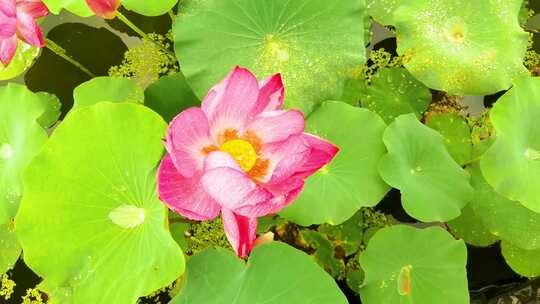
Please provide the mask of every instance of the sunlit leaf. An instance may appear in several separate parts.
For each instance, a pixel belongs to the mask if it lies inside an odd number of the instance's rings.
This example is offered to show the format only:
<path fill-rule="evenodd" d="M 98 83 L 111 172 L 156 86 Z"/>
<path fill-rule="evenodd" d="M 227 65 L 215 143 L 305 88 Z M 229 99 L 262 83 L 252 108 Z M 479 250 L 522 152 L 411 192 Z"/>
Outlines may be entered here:
<path fill-rule="evenodd" d="M 56 123 L 61 113 L 61 104 L 59 100 L 55 95 L 44 92 L 38 92 L 37 94 L 40 98 L 45 108 L 44 112 L 40 118 L 38 118 L 38 122 L 45 128 L 51 127 L 55 123 Z"/>
<path fill-rule="evenodd" d="M 10 83 L 8 85 L 0 87 L 0 274 L 11 268 L 16 261 L 20 253 L 20 247 L 13 231 L 13 218 L 16 214 L 23 191 L 21 180 L 21 174 L 29 162 L 40 150 L 47 139 L 47 134 L 37 120 L 47 111 L 47 103 L 37 94 L 33 93 L 21 85 Z"/>
<path fill-rule="evenodd" d="M 481 168 L 486 181 L 501 195 L 511 200 L 518 201 L 526 207 L 540 214 L 540 187 L 536 186 L 540 183 L 540 119 L 540 78 L 527 78 L 520 79 L 514 83 L 514 87 L 499 99 L 490 112 L 490 117 L 496 134 L 496 138 L 494 143 L 481 159 Z"/>
<path fill-rule="evenodd" d="M 360 256 L 360 263 L 365 273 L 364 286 L 360 289 L 361 303 L 370 304 L 441 303 L 464 304 L 469 304 L 469 298 L 466 269 L 467 255 L 465 244 L 461 241 L 456 240 L 444 230 L 439 227 L 432 227 L 424 229 L 417 229 L 409 226 L 399 225 L 381 229 L 372 238 L 366 249 Z"/>
<path fill-rule="evenodd" d="M 445 145 L 449 153 L 458 164 L 463 165 L 470 161 L 472 153 L 471 131 L 467 123 L 463 117 L 455 113 L 445 113 L 437 115 L 431 116 L 426 125 L 439 132 L 443 136 Z"/>
<path fill-rule="evenodd" d="M 523 0 L 490 1 L 433 0 L 402 0 L 391 18 L 395 24 L 398 42 L 398 53 L 404 57 L 404 65 L 411 74 L 430 88 L 444 91 L 458 95 L 487 95 L 509 88 L 513 79 L 528 72 L 522 63 L 527 46 L 528 36 L 517 21 Z"/>
<path fill-rule="evenodd" d="M 176 4 L 179 0 L 122 0 L 122 4 L 128 9 L 145 16 L 157 16 L 165 14 L 171 10 Z"/>
<path fill-rule="evenodd" d="M 36 57 L 40 54 L 40 49 L 19 41 L 18 47 L 16 52 L 13 58 L 7 67 L 0 62 L 0 80 L 6 80 L 14 78 L 20 75 L 29 68 L 34 61 Z"/>
<path fill-rule="evenodd" d="M 74 89 L 73 94 L 74 102 L 73 109 L 83 106 L 90 106 L 102 101 L 117 102 L 129 102 L 142 103 L 144 99 L 142 90 L 133 82 L 130 79 L 113 77 L 97 77 L 81 84 Z"/>
<path fill-rule="evenodd" d="M 131 103 L 116 103 L 102 102 L 93 106 L 83 107 L 70 113 L 56 129 L 42 151 L 29 165 L 23 177 L 25 192 L 16 221 L 16 231 L 24 251 L 24 258 L 27 265 L 44 279 L 49 290 L 62 290 L 70 295 L 74 303 L 134 303 L 138 298 L 170 284 L 183 272 L 184 264 L 182 251 L 171 236 L 166 226 L 167 209 L 159 200 L 156 193 L 156 167 L 163 154 L 162 138 L 166 128 L 165 122 L 155 113 L 143 106 Z"/>
<path fill-rule="evenodd" d="M 432 99 L 432 95 L 429 89 L 415 79 L 403 68 L 384 68 L 379 70 L 371 79 L 371 85 L 367 86 L 361 97 L 362 106 L 378 114 L 384 119 L 386 123 L 390 123 L 398 116 L 403 114 L 414 113 L 419 119 L 427 109 Z"/>
<path fill-rule="evenodd" d="M 382 181 L 377 170 L 378 161 L 386 151 L 381 137 L 386 126 L 379 116 L 365 109 L 354 107 L 342 102 L 329 101 L 324 103 L 308 117 L 306 131 L 326 139 L 338 146 L 340 150 L 332 162 L 307 179 L 305 187 L 300 196 L 290 206 L 280 213 L 284 217 L 304 226 L 324 223 L 339 224 L 347 220 L 362 207 L 370 207 L 376 205 L 389 190 L 389 186 Z"/>
<path fill-rule="evenodd" d="M 475 190 L 475 194 L 470 206 L 482 221 L 486 228 L 493 234 L 497 235 L 500 239 L 508 241 L 524 249 L 540 249 L 540 214 L 532 211 L 522 205 L 518 202 L 510 200 L 496 193 L 490 185 L 486 182 L 478 165 L 471 166 L 471 182 Z"/>
<path fill-rule="evenodd" d="M 257 246 L 251 254 L 247 265 L 231 252 L 219 248 L 215 249 L 207 249 L 191 258 L 187 266 L 185 285 L 178 296 L 172 300 L 170 304 L 210 304 L 253 303 L 278 304 L 285 303 L 306 304 L 310 303 L 325 304 L 346 304 L 347 300 L 331 277 L 310 258 L 306 254 L 283 243 L 273 242 L 269 244 Z"/>
<path fill-rule="evenodd" d="M 386 130 L 383 139 L 389 153 L 380 160 L 379 171 L 383 179 L 390 185 L 400 190 L 403 207 L 409 215 L 419 220 L 427 222 L 436 221 L 448 221 L 459 216 L 462 208 L 472 199 L 473 190 L 469 183 L 470 176 L 452 158 L 446 149 L 442 137 L 439 133 L 420 123 L 413 113 L 399 116 Z"/>
<path fill-rule="evenodd" d="M 522 249 L 507 241 L 503 241 L 501 244 L 501 248 L 503 256 L 510 267 L 517 273 L 523 276 L 532 278 L 540 276 L 540 259 L 538 258 L 540 255 L 540 249 L 530 250 Z"/>
<path fill-rule="evenodd" d="M 260 78 L 279 72 L 283 75 L 286 91 L 286 106 L 302 109 L 307 115 L 316 102 L 339 99 L 342 95 L 345 81 L 349 78 L 357 76 L 360 66 L 365 62 L 364 45 L 364 1 L 356 0 L 338 0 L 334 1 L 320 0 L 304 0 L 290 1 L 286 0 L 266 1 L 238 0 L 209 0 L 205 1 L 188 0 L 180 2 L 179 15 L 173 27 L 176 53 L 181 63 L 185 76 L 199 98 L 203 97 L 211 87 L 221 79 L 236 65 L 244 66 L 252 70 Z"/>
<path fill-rule="evenodd" d="M 43 1 L 50 11 L 55 14 L 59 14 L 62 9 L 65 9 L 79 16 L 84 17 L 88 17 L 94 15 L 94 14 L 88 6 L 84 0 L 43 0 Z"/>

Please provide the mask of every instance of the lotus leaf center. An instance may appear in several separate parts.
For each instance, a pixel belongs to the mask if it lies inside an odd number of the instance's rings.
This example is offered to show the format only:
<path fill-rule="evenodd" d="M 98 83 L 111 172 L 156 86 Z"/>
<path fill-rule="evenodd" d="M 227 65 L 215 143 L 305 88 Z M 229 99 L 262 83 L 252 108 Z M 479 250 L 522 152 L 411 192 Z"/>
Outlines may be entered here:
<path fill-rule="evenodd" d="M 125 204 L 119 206 L 113 210 L 109 213 L 109 217 L 113 223 L 122 228 L 129 229 L 139 226 L 144 222 L 145 218 L 145 210 L 139 207 L 132 205 Z"/>
<path fill-rule="evenodd" d="M 0 158 L 6 159 L 10 158 L 13 154 L 13 150 L 10 144 L 5 143 L 0 146 Z"/>
<path fill-rule="evenodd" d="M 525 156 L 530 160 L 540 160 L 540 152 L 537 150 L 531 148 L 527 148 L 525 152 Z"/>
<path fill-rule="evenodd" d="M 229 154 L 238 164 L 245 172 L 249 171 L 253 168 L 256 163 L 257 159 L 257 154 L 254 148 L 250 142 L 244 140 L 238 139 L 234 139 L 223 143 L 219 149 L 220 150 Z"/>
<path fill-rule="evenodd" d="M 287 45 L 285 43 L 281 42 L 277 39 L 275 37 L 273 34 L 268 34 L 266 37 L 266 45 L 264 50 L 264 54 L 278 60 L 280 62 L 284 62 L 289 60 L 289 54 Z"/>
<path fill-rule="evenodd" d="M 445 31 L 446 36 L 449 41 L 455 43 L 463 43 L 467 35 L 467 27 L 465 23 L 462 18 L 458 17 L 454 17 L 454 18 L 449 19 L 446 24 Z"/>

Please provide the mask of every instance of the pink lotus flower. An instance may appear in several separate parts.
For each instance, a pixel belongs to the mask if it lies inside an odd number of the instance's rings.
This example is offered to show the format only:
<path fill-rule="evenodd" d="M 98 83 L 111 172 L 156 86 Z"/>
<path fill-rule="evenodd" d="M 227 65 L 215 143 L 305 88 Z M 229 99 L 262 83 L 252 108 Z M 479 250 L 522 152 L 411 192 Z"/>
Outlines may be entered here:
<path fill-rule="evenodd" d="M 18 38 L 29 44 L 38 47 L 44 47 L 44 40 L 42 32 L 36 21 L 37 18 L 48 15 L 48 10 L 41 0 L 0 0 L 0 60 L 4 66 L 8 66 L 16 52 L 18 45 Z"/>
<path fill-rule="evenodd" d="M 226 234 L 237 255 L 241 257 L 247 256 L 251 250 L 256 237 L 257 218 L 280 211 L 299 195 L 304 185 L 304 179 L 331 161 L 339 149 L 332 144 L 316 136 L 304 133 L 304 115 L 297 110 L 282 110 L 284 91 L 281 76 L 277 74 L 259 83 L 250 71 L 237 67 L 220 83 L 211 89 L 203 101 L 201 108 L 195 107 L 183 111 L 171 122 L 166 136 L 165 147 L 168 152 L 160 164 L 158 175 L 158 190 L 160 197 L 171 209 L 192 220 L 212 220 L 221 213 Z"/>
<path fill-rule="evenodd" d="M 111 19 L 115 18 L 118 9 L 120 5 L 120 0 L 86 0 L 86 3 L 95 14 L 96 15 L 106 19 Z"/>

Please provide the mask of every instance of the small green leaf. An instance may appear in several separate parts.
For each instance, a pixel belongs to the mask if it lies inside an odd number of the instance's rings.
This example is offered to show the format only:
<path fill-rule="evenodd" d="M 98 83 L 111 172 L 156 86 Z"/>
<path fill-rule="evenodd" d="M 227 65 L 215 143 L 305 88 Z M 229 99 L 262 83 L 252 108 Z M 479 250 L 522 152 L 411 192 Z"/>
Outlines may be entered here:
<path fill-rule="evenodd" d="M 376 74 L 371 78 L 371 84 L 367 86 L 361 99 L 362 106 L 378 114 L 384 119 L 387 124 L 391 123 L 398 116 L 403 114 L 414 113 L 419 119 L 425 111 L 426 111 L 432 99 L 432 95 L 429 89 L 421 83 L 412 77 L 406 69 L 394 67 L 396 68 L 385 68 L 378 70 Z"/>
<path fill-rule="evenodd" d="M 41 149 L 47 138 L 47 134 L 38 121 L 49 108 L 42 95 L 33 93 L 24 86 L 8 82 L 8 85 L 0 87 L 0 274 L 5 272 L 14 265 L 18 258 L 21 250 L 16 236 L 13 230 L 13 218 L 16 214 L 23 191 L 21 180 L 21 174 L 29 162 Z"/>
<path fill-rule="evenodd" d="M 480 163 L 483 175 L 496 192 L 511 200 L 518 201 L 526 207 L 540 214 L 540 187 L 534 186 L 540 184 L 540 131 L 539 119 L 540 115 L 540 78 L 525 77 L 515 82 L 513 87 L 497 101 L 490 112 L 490 116 L 496 135 L 495 142 L 483 156 Z"/>
<path fill-rule="evenodd" d="M 0 87 L 0 139 L 0 210 L 4 210 L 0 214 L 5 214 L 7 218 L 11 219 L 15 214 L 17 210 L 19 201 L 22 195 L 22 186 L 20 180 L 20 174 L 29 162 L 40 150 L 47 139 L 47 134 L 43 128 L 38 122 L 38 119 L 45 113 L 47 106 L 40 96 L 32 92 L 25 87 L 14 83 L 10 83 L 6 86 Z"/>
<path fill-rule="evenodd" d="M 318 227 L 318 231 L 330 237 L 344 249 L 346 257 L 358 251 L 362 243 L 363 237 L 364 219 L 361 211 L 359 211 L 349 219 L 340 225 L 336 225 L 324 224 Z"/>
<path fill-rule="evenodd" d="M 437 303 L 468 304 L 469 298 L 466 269 L 467 255 L 466 247 L 463 241 L 456 240 L 444 230 L 439 227 L 432 227 L 424 229 L 418 229 L 408 226 L 399 225 L 381 229 L 372 238 L 367 248 L 360 256 L 360 263 L 365 273 L 365 280 L 360 292 L 362 303 L 369 304 Z"/>
<path fill-rule="evenodd" d="M 427 121 L 427 126 L 439 132 L 443 136 L 445 145 L 449 153 L 458 164 L 463 165 L 471 160 L 472 152 L 471 132 L 467 123 L 463 117 L 455 113 L 445 113 L 433 116 Z"/>
<path fill-rule="evenodd" d="M 145 33 L 153 33 L 165 35 L 171 30 L 172 24 L 172 20 L 170 15 L 166 14 L 156 17 L 151 17 L 142 15 L 126 9 L 126 8 L 121 6 L 118 11 L 122 14 L 135 25 Z M 141 36 L 118 18 L 112 19 L 106 19 L 107 24 L 111 26 L 114 29 L 120 32 L 125 33 L 130 36 L 139 37 Z"/>
<path fill-rule="evenodd" d="M 6 272 L 14 266 L 19 257 L 21 253 L 21 248 L 18 240 L 13 228 L 13 224 L 11 219 L 5 219 L 0 214 L 0 276 Z"/>
<path fill-rule="evenodd" d="M 457 95 L 488 95 L 509 88 L 516 77 L 530 74 L 522 63 L 528 42 L 528 35 L 521 27 L 517 20 L 523 0 L 487 1 L 434 0 L 416 0 L 414 1 L 402 1 L 392 15 L 392 19 L 395 23 L 398 46 L 397 52 L 404 57 L 404 65 L 411 74 L 430 88 L 447 92 Z"/>
<path fill-rule="evenodd" d="M 446 149 L 442 137 L 439 133 L 420 123 L 414 114 L 407 114 L 399 117 L 386 129 L 383 138 L 385 144 L 389 152 L 379 161 L 379 171 L 382 177 L 388 184 L 401 191 L 401 198 L 404 209 L 411 216 L 424 222 L 439 221 L 447 221 L 459 217 L 462 208 L 472 199 L 473 190 L 469 183 L 470 176 L 452 158 Z"/>
<path fill-rule="evenodd" d="M 335 257 L 335 247 L 333 243 L 323 234 L 319 232 L 311 230 L 305 230 L 301 232 L 301 236 L 305 241 L 311 248 L 315 249 L 315 253 L 313 255 L 318 264 L 323 268 L 330 274 L 335 278 L 342 278 L 345 273 L 345 266 L 343 261 Z"/>
<path fill-rule="evenodd" d="M 200 105 L 200 100 L 195 95 L 187 83 L 183 74 L 180 72 L 175 74 L 162 77 L 156 82 L 150 85 L 144 92 L 145 98 L 145 105 L 152 109 L 161 115 L 166 121 L 170 121 L 182 111 L 190 107 Z"/>
<path fill-rule="evenodd" d="M 23 249 L 26 264 L 44 279 L 49 290 L 71 294 L 72 303 L 100 303 L 133 304 L 140 298 L 168 285 L 181 275 L 184 269 L 184 261 L 182 251 L 171 236 L 167 228 L 167 209 L 159 200 L 156 193 L 156 168 L 164 152 L 162 140 L 167 124 L 155 113 L 139 104 L 102 102 L 93 106 L 83 107 L 71 112 L 57 128 L 39 155 L 35 157 L 25 171 L 23 178 L 25 190 L 20 209 L 16 217 L 16 231 Z"/>
<path fill-rule="evenodd" d="M 35 94 L 37 94 L 45 105 L 45 111 L 42 116 L 37 120 L 44 128 L 48 128 L 55 124 L 59 118 L 61 114 L 61 104 L 59 100 L 55 95 L 44 92 L 39 92 Z"/>
<path fill-rule="evenodd" d="M 25 71 L 31 66 L 35 59 L 40 53 L 41 49 L 30 45 L 23 42 L 19 40 L 19 44 L 17 50 L 13 58 L 7 67 L 0 62 L 0 80 L 6 80 L 14 78 L 20 75 Z"/>
<path fill-rule="evenodd" d="M 477 215 L 482 221 L 485 227 L 493 234 L 503 240 L 511 242 L 517 246 L 529 250 L 536 249 L 540 249 L 540 214 L 532 211 L 518 202 L 510 200 L 496 193 L 490 185 L 485 180 L 477 163 L 471 167 L 471 182 L 475 190 L 475 194 L 470 206 Z"/>
<path fill-rule="evenodd" d="M 461 215 L 453 220 L 452 220 L 447 223 L 452 233 L 456 236 L 463 239 L 467 243 L 479 247 L 485 247 L 491 245 L 499 239 L 490 232 L 484 224 L 481 217 L 477 214 L 471 206 L 474 202 L 471 202 L 461 210 Z"/>
<path fill-rule="evenodd" d="M 360 289 L 362 284 L 364 280 L 364 273 L 362 269 L 353 269 L 348 267 L 347 269 L 346 280 L 347 284 L 352 290 L 358 294 L 360 293 Z"/>
<path fill-rule="evenodd" d="M 223 78 L 233 68 L 238 65 L 250 68 L 260 79 L 276 73 L 282 74 L 286 90 L 286 106 L 300 109 L 307 115 L 318 102 L 338 99 L 343 95 L 344 85 L 347 80 L 354 77 L 365 60 L 364 1 L 289 0 L 262 1 L 244 0 L 185 0 L 180 3 L 178 16 L 173 28 L 176 52 L 187 80 L 199 98 L 203 97 L 213 85 Z"/>
<path fill-rule="evenodd" d="M 43 2 L 47 7 L 53 14 L 59 14 L 62 9 L 65 9 L 81 17 L 88 17 L 94 15 L 94 14 L 90 9 L 84 0 L 43 0 Z"/>
<path fill-rule="evenodd" d="M 257 246 L 252 252 L 247 265 L 241 260 L 237 258 L 232 252 L 221 249 L 207 249 L 191 258 L 187 266 L 185 285 L 179 294 L 169 304 L 202 304 L 258 303 L 273 304 L 291 303 L 300 304 L 314 303 L 321 304 L 346 304 L 347 300 L 331 277 L 304 253 L 286 244 L 278 242 Z"/>
<path fill-rule="evenodd" d="M 144 99 L 142 91 L 136 84 L 129 79 L 113 77 L 97 77 L 81 84 L 74 89 L 73 94 L 74 102 L 73 109 L 84 106 L 90 106 L 102 101 L 117 102 L 127 102 L 142 103 Z"/>
<path fill-rule="evenodd" d="M 517 273 L 521 275 L 526 277 L 533 278 L 540 276 L 540 249 L 530 250 L 523 249 L 516 246 L 510 242 L 506 241 L 501 241 L 501 247 L 502 253 L 508 265 Z"/>
<path fill-rule="evenodd" d="M 147 16 L 157 16 L 165 14 L 171 10 L 176 4 L 179 0 L 122 0 L 122 5 L 128 9 L 133 11 L 139 14 Z"/>
<path fill-rule="evenodd" d="M 342 223 L 348 219 L 362 207 L 371 207 L 376 205 L 389 190 L 389 186 L 382 181 L 377 170 L 377 165 L 380 158 L 386 151 L 382 142 L 382 135 L 385 125 L 381 118 L 368 110 L 351 106 L 342 102 L 329 101 L 324 103 L 308 117 L 306 131 L 328 140 L 338 146 L 340 150 L 332 162 L 327 165 L 306 180 L 305 188 L 296 201 L 280 213 L 280 215 L 298 224 L 306 226 L 313 224 L 329 223 L 334 225 Z M 358 128 L 358 131 L 351 132 L 351 128 Z"/>
<path fill-rule="evenodd" d="M 188 251 L 189 247 L 188 242 L 187 243 L 185 232 L 190 229 L 190 224 L 188 223 L 179 222 L 177 223 L 169 223 L 169 229 L 173 238 L 182 249 L 184 252 Z M 170 216 L 172 216 L 172 212 L 170 212 Z"/>

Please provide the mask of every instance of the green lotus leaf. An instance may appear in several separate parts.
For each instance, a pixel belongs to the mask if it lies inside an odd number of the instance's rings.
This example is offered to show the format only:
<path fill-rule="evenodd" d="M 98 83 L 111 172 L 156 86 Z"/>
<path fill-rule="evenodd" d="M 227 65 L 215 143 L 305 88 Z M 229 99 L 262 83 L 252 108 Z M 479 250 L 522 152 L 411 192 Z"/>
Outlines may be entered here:
<path fill-rule="evenodd" d="M 395 118 L 403 114 L 414 113 L 419 119 L 432 101 L 432 95 L 430 90 L 421 83 L 412 77 L 406 69 L 397 67 L 395 68 L 385 68 L 381 69 L 372 77 L 371 84 L 367 86 L 361 97 L 362 106 L 378 114 L 384 119 L 387 124 L 391 123 Z"/>
<path fill-rule="evenodd" d="M 427 121 L 427 126 L 439 132 L 443 136 L 445 145 L 449 153 L 458 164 L 463 165 L 471 160 L 472 150 L 471 131 L 467 123 L 463 117 L 455 113 L 445 113 L 433 116 Z"/>
<path fill-rule="evenodd" d="M 45 107 L 45 111 L 42 116 L 38 120 L 39 124 L 44 128 L 48 128 L 55 124 L 58 120 L 61 114 L 61 104 L 59 99 L 55 95 L 45 92 L 38 92 L 37 94 L 43 102 Z"/>
<path fill-rule="evenodd" d="M 540 249 L 530 250 L 522 249 L 507 241 L 503 241 L 501 244 L 501 248 L 503 256 L 510 267 L 517 273 L 523 276 L 532 278 L 540 276 L 540 259 L 538 258 L 540 255 Z"/>
<path fill-rule="evenodd" d="M 476 164 L 471 167 L 471 182 L 475 190 L 475 194 L 470 206 L 482 221 L 486 228 L 493 234 L 503 240 L 511 242 L 517 246 L 529 250 L 536 249 L 540 249 L 540 214 L 536 213 L 525 207 L 518 202 L 510 200 L 496 193 L 490 185 L 485 180 L 479 166 Z"/>
<path fill-rule="evenodd" d="M 540 213 L 540 187 L 536 187 L 540 182 L 540 126 L 538 118 L 540 114 L 540 78 L 520 78 L 514 83 L 514 87 L 510 90 L 497 101 L 489 114 L 496 134 L 496 138 L 494 143 L 481 159 L 481 168 L 486 181 L 500 194 L 511 200 L 518 201 L 531 210 Z"/>
<path fill-rule="evenodd" d="M 122 5 L 126 7 L 126 8 L 142 15 L 149 16 L 157 16 L 165 14 L 171 10 L 176 4 L 179 0 L 122 0 Z"/>
<path fill-rule="evenodd" d="M 144 93 L 145 101 L 144 100 L 145 105 L 157 112 L 167 121 L 171 121 L 174 117 L 182 111 L 190 107 L 200 105 L 200 100 L 195 95 L 187 83 L 183 74 L 180 72 L 175 74 L 162 77 L 156 82 L 147 87 Z"/>
<path fill-rule="evenodd" d="M 469 298 L 466 269 L 467 254 L 466 247 L 463 241 L 453 239 L 451 235 L 439 227 L 432 227 L 424 229 L 418 229 L 408 226 L 398 225 L 381 229 L 373 236 L 364 252 L 360 255 L 360 263 L 365 273 L 364 284 L 360 291 L 362 303 L 369 304 L 393 304 L 424 303 L 437 304 L 441 303 L 468 304 Z"/>
<path fill-rule="evenodd" d="M 420 123 L 414 114 L 407 114 L 398 117 L 386 130 L 383 137 L 388 153 L 379 161 L 379 172 L 384 181 L 401 191 L 401 198 L 404 209 L 411 216 L 424 222 L 439 221 L 448 221 L 459 216 L 461 210 L 472 198 L 473 190 L 469 183 L 470 176 L 452 158 L 446 149 L 442 137 L 439 133 Z"/>
<path fill-rule="evenodd" d="M 471 206 L 472 202 L 471 202 L 461 210 L 461 215 L 453 220 L 448 222 L 447 224 L 454 235 L 462 239 L 467 243 L 479 247 L 485 247 L 493 244 L 498 240 L 497 236 L 493 235 L 487 228 L 480 217 Z"/>
<path fill-rule="evenodd" d="M 74 104 L 72 110 L 82 106 L 90 106 L 102 101 L 117 102 L 127 102 L 142 103 L 144 100 L 143 92 L 134 82 L 129 79 L 114 77 L 97 77 L 81 84 L 73 90 Z"/>
<path fill-rule="evenodd" d="M 348 256 L 358 251 L 362 242 L 363 238 L 364 220 L 362 212 L 359 211 L 342 224 L 338 225 L 323 224 L 318 227 L 318 231 L 326 235 L 332 239 L 336 241 L 343 250 L 346 256 Z"/>
<path fill-rule="evenodd" d="M 94 15 L 92 11 L 88 6 L 84 0 L 43 0 L 43 2 L 53 14 L 59 14 L 62 9 L 65 9 L 72 13 L 73 13 L 81 17 L 88 17 Z"/>
<path fill-rule="evenodd" d="M 335 253 L 336 249 L 334 244 L 322 233 L 312 230 L 305 230 L 301 231 L 301 235 L 302 239 L 306 242 L 308 246 L 314 249 L 315 251 L 312 255 L 320 266 L 324 269 L 335 278 L 342 277 L 345 275 L 345 266 L 343 260 L 335 257 Z"/>
<path fill-rule="evenodd" d="M 0 88 L 0 129 L 0 210 L 1 219 L 10 219 L 15 216 L 22 193 L 22 187 L 20 179 L 21 172 L 35 155 L 40 151 L 47 138 L 47 134 L 38 121 L 46 110 L 46 105 L 40 97 L 23 86 L 12 83 Z"/>
<path fill-rule="evenodd" d="M 122 6 L 117 10 L 136 26 L 145 33 L 154 33 L 158 34 L 165 35 L 171 30 L 172 26 L 172 20 L 171 15 L 167 14 L 156 17 L 142 15 L 129 10 Z M 133 37 L 140 37 L 140 35 L 118 18 L 112 19 L 106 19 L 107 24 L 115 30 Z"/>
<path fill-rule="evenodd" d="M 40 48 L 35 47 L 25 43 L 20 40 L 16 52 L 13 58 L 7 67 L 0 62 L 0 80 L 6 80 L 14 78 L 20 75 L 30 67 L 34 61 L 34 60 L 40 53 Z"/>
<path fill-rule="evenodd" d="M 101 102 L 93 106 L 83 107 L 70 113 L 56 129 L 42 151 L 27 168 L 23 176 L 25 191 L 15 222 L 16 231 L 25 254 L 24 258 L 27 265 L 44 279 L 49 290 L 60 290 L 71 295 L 73 303 L 135 303 L 138 298 L 170 284 L 183 272 L 184 266 L 183 254 L 167 229 L 167 210 L 156 195 L 156 167 L 163 154 L 162 138 L 166 128 L 165 122 L 155 113 L 143 106 L 131 103 Z"/>
<path fill-rule="evenodd" d="M 19 257 L 21 253 L 21 248 L 14 230 L 13 224 L 11 218 L 4 218 L 4 216 L 0 215 L 0 275 L 3 274 L 13 267 Z"/>
<path fill-rule="evenodd" d="M 271 304 L 291 303 L 300 304 L 316 303 L 321 304 L 346 304 L 347 300 L 331 277 L 304 253 L 286 244 L 278 242 L 257 246 L 252 252 L 247 265 L 231 252 L 220 248 L 204 250 L 190 259 L 187 266 L 185 285 L 178 295 L 169 304 L 202 304 L 260 303 Z"/>
<path fill-rule="evenodd" d="M 377 171 L 378 161 L 386 151 L 382 140 L 385 124 L 379 116 L 365 109 L 354 107 L 342 102 L 329 101 L 324 103 L 307 118 L 306 131 L 326 139 L 338 146 L 340 150 L 331 163 L 328 164 L 306 180 L 305 188 L 295 202 L 280 213 L 280 215 L 298 224 L 306 226 L 313 224 L 329 223 L 334 225 L 342 223 L 351 217 L 362 207 L 371 207 L 377 204 L 389 190 L 389 186 L 383 182 Z M 350 132 L 357 127 L 360 131 Z"/>
<path fill-rule="evenodd" d="M 521 27 L 518 20 L 522 0 L 494 1 L 428 0 L 402 0 L 392 17 L 395 22 L 398 45 L 398 53 L 404 57 L 404 65 L 411 74 L 430 88 L 444 91 L 457 95 L 488 95 L 509 88 L 513 79 L 520 75 L 529 73 L 522 63 L 528 43 L 528 35 Z"/>
<path fill-rule="evenodd" d="M 287 0 L 265 1 L 239 0 L 187 0 L 180 3 L 179 14 L 173 28 L 176 54 L 182 64 L 182 70 L 195 93 L 201 98 L 236 65 L 247 67 L 260 78 L 279 72 L 283 77 L 286 90 L 286 106 L 302 109 L 307 114 L 317 102 L 336 99 L 342 96 L 345 80 L 358 76 L 361 65 L 365 63 L 364 44 L 364 0 L 358 0 L 303 0 L 291 1 Z"/>
<path fill-rule="evenodd" d="M 47 133 L 38 122 L 47 110 L 47 105 L 40 95 L 32 92 L 22 85 L 9 83 L 5 86 L 0 87 L 0 219 L 0 274 L 11 268 L 16 261 L 20 253 L 20 247 L 13 229 L 13 218 L 17 211 L 22 194 L 21 173 L 30 161 L 40 150 L 47 139 Z"/>
<path fill-rule="evenodd" d="M 395 21 L 393 16 L 394 12 L 397 8 L 401 4 L 402 0 L 366 0 L 367 5 L 366 6 L 368 14 L 370 15 L 378 22 L 385 25 L 394 25 Z"/>

